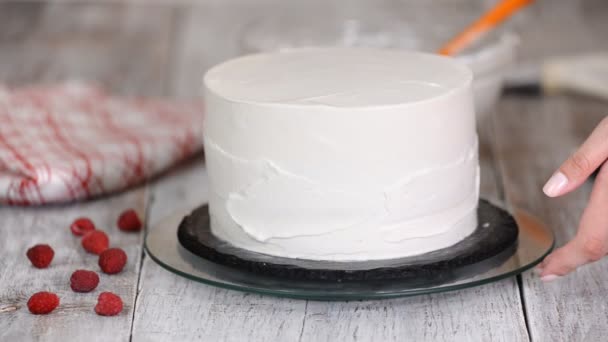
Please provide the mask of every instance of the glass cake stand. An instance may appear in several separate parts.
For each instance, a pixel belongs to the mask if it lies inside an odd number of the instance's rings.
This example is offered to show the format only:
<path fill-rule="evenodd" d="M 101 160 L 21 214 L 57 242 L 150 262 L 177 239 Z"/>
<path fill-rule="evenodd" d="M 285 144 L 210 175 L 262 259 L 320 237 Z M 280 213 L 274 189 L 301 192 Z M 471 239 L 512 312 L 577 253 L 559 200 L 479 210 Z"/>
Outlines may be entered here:
<path fill-rule="evenodd" d="M 258 275 L 250 272 L 214 263 L 191 253 L 180 245 L 177 236 L 177 227 L 190 210 L 183 210 L 166 218 L 148 231 L 145 240 L 145 249 L 152 259 L 167 270 L 192 280 L 221 288 L 268 295 L 301 299 L 324 300 L 346 300 L 383 299 L 456 290 L 484 284 L 514 276 L 535 266 L 554 248 L 554 237 L 550 230 L 536 218 L 526 212 L 515 210 L 513 215 L 519 226 L 518 242 L 503 252 L 457 271 L 457 276 L 446 279 L 440 273 L 432 278 L 383 281 L 333 282 L 283 279 L 275 277 Z"/>

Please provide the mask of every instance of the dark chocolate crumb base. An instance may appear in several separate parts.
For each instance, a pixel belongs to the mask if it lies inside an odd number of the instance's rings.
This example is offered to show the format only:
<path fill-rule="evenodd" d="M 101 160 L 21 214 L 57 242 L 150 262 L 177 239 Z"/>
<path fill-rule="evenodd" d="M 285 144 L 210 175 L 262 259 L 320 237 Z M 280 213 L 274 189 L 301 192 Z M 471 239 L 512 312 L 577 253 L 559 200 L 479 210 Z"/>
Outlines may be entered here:
<path fill-rule="evenodd" d="M 208 206 L 204 205 L 196 209 L 182 220 L 178 229 L 178 239 L 182 246 L 192 253 L 215 263 L 251 272 L 260 275 L 297 280 L 339 282 L 350 281 L 385 281 L 416 278 L 422 283 L 441 283 L 453 280 L 474 272 L 480 273 L 502 262 L 512 255 L 518 235 L 518 226 L 510 214 L 485 200 L 480 200 L 477 213 L 478 217 L 478 226 L 474 232 L 465 239 L 450 247 L 419 255 L 397 259 L 366 261 L 342 262 L 324 261 L 275 257 L 238 248 L 217 238 L 211 233 Z"/>

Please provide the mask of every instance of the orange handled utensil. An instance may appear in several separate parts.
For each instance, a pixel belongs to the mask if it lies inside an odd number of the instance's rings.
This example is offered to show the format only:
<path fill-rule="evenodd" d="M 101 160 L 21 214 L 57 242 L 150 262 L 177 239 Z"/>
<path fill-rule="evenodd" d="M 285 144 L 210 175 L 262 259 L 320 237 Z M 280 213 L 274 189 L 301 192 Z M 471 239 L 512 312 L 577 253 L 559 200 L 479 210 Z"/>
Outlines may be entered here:
<path fill-rule="evenodd" d="M 507 19 L 520 9 L 534 1 L 532 0 L 502 0 L 493 7 L 472 24 L 442 47 L 438 52 L 439 54 L 446 55 L 455 55 L 473 42 L 498 25 Z"/>

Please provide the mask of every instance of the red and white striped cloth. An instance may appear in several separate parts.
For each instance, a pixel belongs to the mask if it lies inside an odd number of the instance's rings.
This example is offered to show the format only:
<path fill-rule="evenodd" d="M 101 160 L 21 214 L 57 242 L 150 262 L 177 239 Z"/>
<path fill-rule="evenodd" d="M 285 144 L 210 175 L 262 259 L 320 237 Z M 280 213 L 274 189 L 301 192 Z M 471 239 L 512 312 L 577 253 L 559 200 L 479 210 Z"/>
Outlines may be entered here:
<path fill-rule="evenodd" d="M 180 104 L 154 99 L 130 99 L 111 96 L 98 87 L 77 83 L 66 83 L 52 86 L 37 86 L 9 89 L 0 85 L 0 203 L 15 205 L 32 205 L 79 200 L 123 189 L 141 182 L 200 150 L 202 146 L 202 107 L 200 103 Z"/>

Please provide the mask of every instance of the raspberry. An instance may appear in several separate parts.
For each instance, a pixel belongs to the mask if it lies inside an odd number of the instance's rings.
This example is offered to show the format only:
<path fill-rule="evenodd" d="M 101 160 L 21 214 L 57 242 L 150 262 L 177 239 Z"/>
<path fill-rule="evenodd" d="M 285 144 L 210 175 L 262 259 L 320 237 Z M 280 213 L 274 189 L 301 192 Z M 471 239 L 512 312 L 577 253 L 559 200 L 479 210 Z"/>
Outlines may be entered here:
<path fill-rule="evenodd" d="M 36 315 L 41 314 L 47 314 L 51 312 L 58 306 L 60 302 L 59 298 L 56 294 L 49 292 L 38 292 L 31 296 L 27 303 L 28 308 L 31 313 Z"/>
<path fill-rule="evenodd" d="M 110 248 L 101 253 L 99 257 L 98 263 L 103 272 L 107 274 L 115 274 L 121 272 L 126 264 L 127 260 L 127 255 L 122 249 L 118 248 Z"/>
<path fill-rule="evenodd" d="M 28 249 L 26 254 L 28 258 L 31 262 L 34 267 L 38 268 L 47 268 L 50 264 L 54 256 L 54 251 L 49 245 L 45 244 L 38 244 Z"/>
<path fill-rule="evenodd" d="M 97 304 L 94 309 L 97 314 L 103 316 L 114 316 L 118 314 L 122 311 L 123 305 L 122 301 L 120 297 L 110 292 L 103 292 L 99 295 Z"/>
<path fill-rule="evenodd" d="M 123 231 L 139 231 L 142 227 L 142 223 L 134 209 L 130 209 L 123 212 L 119 217 L 117 224 L 118 228 Z"/>
<path fill-rule="evenodd" d="M 71 225 L 70 228 L 72 232 L 75 236 L 81 236 L 90 231 L 91 231 L 95 230 L 95 226 L 93 222 L 89 219 L 84 217 L 76 219 Z"/>
<path fill-rule="evenodd" d="M 95 230 L 86 233 L 82 239 L 82 245 L 87 252 L 95 254 L 100 254 L 109 247 L 109 239 L 103 231 Z"/>
<path fill-rule="evenodd" d="M 70 281 L 70 285 L 71 289 L 75 292 L 89 292 L 95 289 L 99 282 L 99 277 L 96 272 L 85 270 L 76 270 L 71 276 Z"/>

